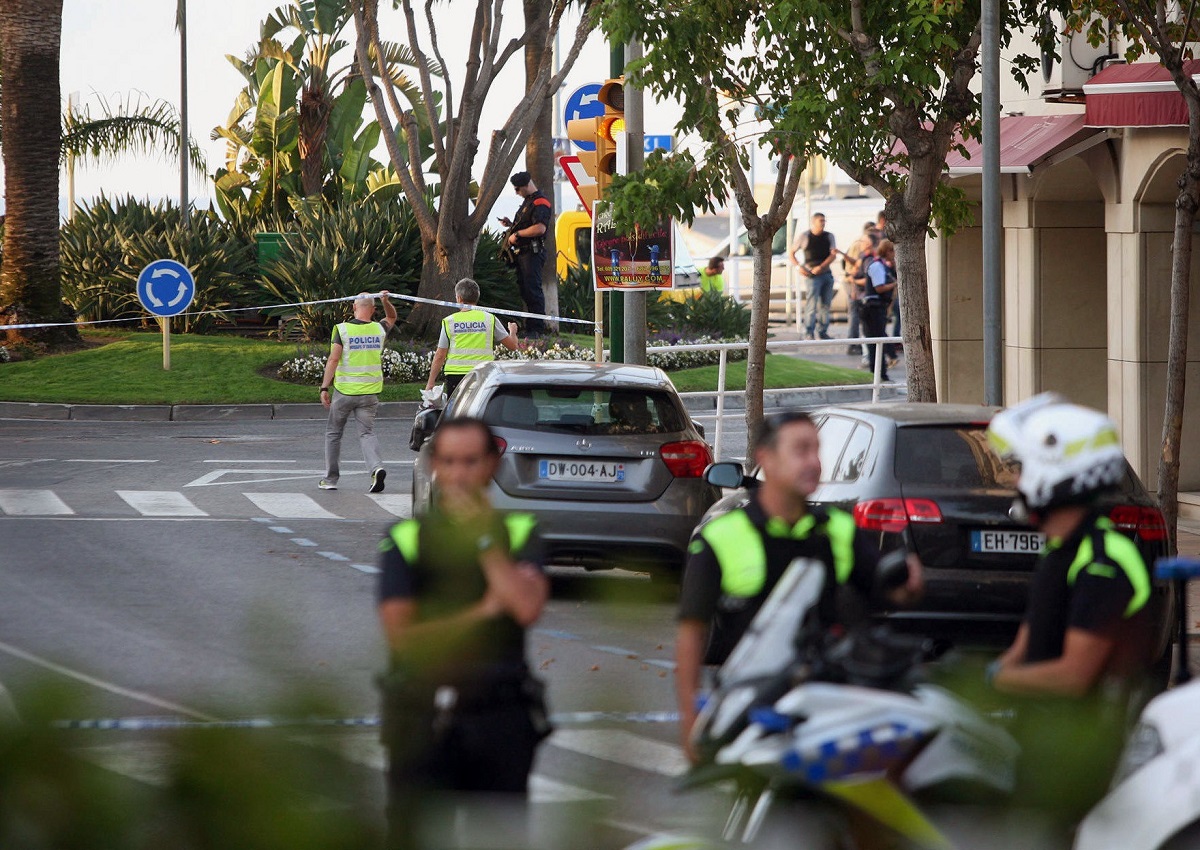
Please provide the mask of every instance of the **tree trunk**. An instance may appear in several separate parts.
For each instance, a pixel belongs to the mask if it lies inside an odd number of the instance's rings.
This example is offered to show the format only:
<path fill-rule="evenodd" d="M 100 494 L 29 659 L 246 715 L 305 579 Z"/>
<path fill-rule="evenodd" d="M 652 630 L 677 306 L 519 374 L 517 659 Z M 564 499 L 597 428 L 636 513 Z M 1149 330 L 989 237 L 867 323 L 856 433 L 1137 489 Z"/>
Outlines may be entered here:
<path fill-rule="evenodd" d="M 533 123 L 533 128 L 526 145 L 526 168 L 531 174 L 535 184 L 552 199 L 555 199 L 554 185 L 555 169 L 553 127 L 553 92 L 547 91 L 542 107 Z M 525 61 L 527 85 L 532 86 L 545 53 L 545 47 L 548 42 L 550 5 L 543 0 L 524 0 L 524 12 L 525 28 L 529 38 L 525 51 Z M 557 249 L 555 241 L 554 222 L 553 218 L 545 236 L 544 266 L 542 278 L 546 312 L 551 315 L 558 315 Z M 547 323 L 548 329 L 558 331 L 557 323 Z M 560 210 L 554 209 L 555 219 Z"/>
<path fill-rule="evenodd" d="M 71 310 L 62 302 L 59 239 L 59 161 L 61 146 L 61 121 L 59 67 L 63 0 L 4 0 L 0 5 L 0 70 L 5 84 L 0 102 L 0 123 L 5 128 L 4 149 L 6 217 L 0 277 L 0 324 L 73 321 Z M 6 331 L 7 341 L 53 347 L 78 342 L 78 331 L 73 327 Z"/>
<path fill-rule="evenodd" d="M 753 244 L 753 276 L 751 306 L 751 319 L 745 389 L 745 421 L 747 430 L 746 459 L 752 458 L 754 437 L 758 430 L 764 414 L 765 362 L 768 330 L 771 275 L 771 251 L 772 233 L 758 244 Z"/>
<path fill-rule="evenodd" d="M 418 290 L 421 297 L 450 302 L 454 302 L 454 286 L 461 278 L 473 276 L 478 237 L 470 240 L 456 240 L 452 243 L 423 241 L 423 255 L 434 260 L 424 262 Z M 425 339 L 435 339 L 442 318 L 453 312 L 453 307 L 416 303 L 406 321 L 413 336 Z"/>
<path fill-rule="evenodd" d="M 305 197 L 320 196 L 324 186 L 326 141 L 332 105 L 323 88 L 309 84 L 302 91 L 299 110 L 299 122 L 298 150 L 301 161 L 301 175 L 302 187 Z"/>
<path fill-rule="evenodd" d="M 926 246 L 926 226 L 924 222 L 912 222 L 909 215 L 902 213 L 892 219 L 889 211 L 889 221 L 895 234 L 897 286 L 898 291 L 907 378 L 907 397 L 910 402 L 937 402 L 937 395 L 931 337 Z"/>
<path fill-rule="evenodd" d="M 1160 459 L 1157 471 L 1159 504 L 1165 519 L 1173 553 L 1176 548 L 1178 513 L 1178 488 L 1180 453 L 1185 401 L 1193 233 L 1192 229 L 1200 203 L 1200 133 L 1193 129 L 1190 138 L 1186 169 L 1179 181 L 1180 192 L 1177 198 L 1173 245 L 1166 392 Z M 1190 107 L 1200 105 L 1189 103 Z"/>

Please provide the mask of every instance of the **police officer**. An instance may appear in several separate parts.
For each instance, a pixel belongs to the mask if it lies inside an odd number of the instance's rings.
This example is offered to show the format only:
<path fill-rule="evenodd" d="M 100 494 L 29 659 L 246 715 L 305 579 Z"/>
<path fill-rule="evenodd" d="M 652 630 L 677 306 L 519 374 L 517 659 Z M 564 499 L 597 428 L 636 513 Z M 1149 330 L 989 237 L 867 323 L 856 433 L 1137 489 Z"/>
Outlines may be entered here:
<path fill-rule="evenodd" d="M 444 366 L 446 395 L 451 394 L 464 377 L 478 364 L 494 360 L 494 345 L 498 342 L 510 350 L 517 349 L 516 323 L 509 323 L 507 331 L 494 314 L 476 308 L 480 295 L 479 283 L 469 278 L 464 278 L 455 284 L 455 299 L 461 306 L 460 311 L 443 319 L 437 348 L 432 362 L 426 390 L 431 390 Z"/>
<path fill-rule="evenodd" d="M 534 517 L 527 514 L 499 515 L 490 506 L 486 492 L 498 463 L 499 451 L 489 427 L 478 419 L 454 418 L 441 422 L 432 439 L 431 467 L 437 483 L 434 505 L 425 516 L 396 523 L 382 543 L 378 611 L 390 654 L 390 672 L 384 679 L 384 742 L 389 750 L 389 808 L 394 846 L 410 847 L 414 820 L 424 814 L 430 795 L 454 791 L 484 791 L 524 795 L 538 742 L 548 733 L 544 704 L 525 662 L 525 630 L 539 617 L 548 594 Z"/>
<path fill-rule="evenodd" d="M 1150 573 L 1136 544 L 1118 531 L 1096 503 L 1101 494 L 1114 492 L 1128 471 L 1114 423 L 1100 412 L 1069 403 L 1055 394 L 1045 393 L 997 414 L 989 425 L 988 438 L 998 455 L 1021 462 L 1017 508 L 1046 536 L 1046 545 L 1036 564 L 1025 617 L 1010 648 L 988 667 L 987 679 L 1002 693 L 1015 718 L 1009 728 L 1021 747 L 1015 796 L 1017 803 L 1040 806 L 1069 822 L 1081 815 L 1104 794 L 1121 749 L 1127 718 L 1154 689 L 1150 675 L 1155 647 L 1152 619 L 1153 593 Z"/>
<path fill-rule="evenodd" d="M 552 203 L 537 187 L 528 172 L 522 171 L 512 175 L 510 181 L 518 195 L 524 199 L 513 221 L 505 217 L 499 219 L 502 224 L 509 229 L 506 248 L 515 254 L 519 288 L 528 313 L 545 314 L 545 306 L 542 279 L 545 258 L 544 251 L 544 238 L 552 219 Z M 541 335 L 544 331 L 543 319 L 527 318 L 525 324 L 526 335 Z"/>
<path fill-rule="evenodd" d="M 1075 697 L 1091 694 L 1105 684 L 1130 683 L 1148 671 L 1152 646 L 1148 605 L 1151 600 L 1151 576 L 1136 544 L 1118 531 L 1095 503 L 1098 496 L 1115 489 L 1126 473 L 1126 464 L 1114 423 L 1105 414 L 1066 402 L 1055 394 L 1044 393 L 994 416 L 987 434 L 998 454 L 1021 461 L 1018 490 L 1021 507 L 1048 540 L 1032 580 L 1028 610 L 1013 644 L 994 664 L 991 671 L 995 688 L 1016 693 L 1051 694 Z"/>
<path fill-rule="evenodd" d="M 383 492 L 386 474 L 373 428 L 383 384 L 382 355 L 387 335 L 395 325 L 397 313 L 390 301 L 389 291 L 380 292 L 385 318 L 380 322 L 374 321 L 375 297 L 369 293 L 359 293 L 353 303 L 353 318 L 334 327 L 331 337 L 331 348 L 321 383 L 320 398 L 325 408 L 329 411 L 325 441 L 326 473 L 317 486 L 324 490 L 337 490 L 340 475 L 339 461 L 341 441 L 348 419 L 353 416 L 358 424 L 360 444 L 371 479 L 370 493 Z"/>
<path fill-rule="evenodd" d="M 828 578 L 820 605 L 821 621 L 830 626 L 835 619 L 837 585 L 850 585 L 867 598 L 873 590 L 878 551 L 865 534 L 859 533 L 851 516 L 839 509 L 810 506 L 806 500 L 820 483 L 819 433 L 810 417 L 802 412 L 789 412 L 766 418 L 755 437 L 753 457 L 762 470 L 762 481 L 747 503 L 703 525 L 691 545 L 682 584 L 676 651 L 676 688 L 685 752 L 694 759 L 690 735 L 697 714 L 696 703 L 702 664 L 722 664 L 790 563 L 797 558 L 813 558 L 825 564 Z M 890 594 L 890 601 L 901 605 L 918 597 L 923 587 L 921 564 L 910 554 L 908 581 Z"/>

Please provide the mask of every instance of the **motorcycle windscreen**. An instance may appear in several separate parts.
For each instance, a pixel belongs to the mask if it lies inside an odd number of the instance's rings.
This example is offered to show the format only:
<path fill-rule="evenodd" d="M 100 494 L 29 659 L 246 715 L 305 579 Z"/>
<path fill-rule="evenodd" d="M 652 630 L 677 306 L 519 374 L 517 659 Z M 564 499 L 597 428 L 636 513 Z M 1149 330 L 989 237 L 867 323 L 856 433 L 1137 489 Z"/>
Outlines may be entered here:
<path fill-rule="evenodd" d="M 815 559 L 796 559 L 788 566 L 747 630 L 720 669 L 719 680 L 722 689 L 730 688 L 738 683 L 778 674 L 794 662 L 797 655 L 797 637 L 807 615 L 817 606 L 826 575 L 823 565 Z"/>

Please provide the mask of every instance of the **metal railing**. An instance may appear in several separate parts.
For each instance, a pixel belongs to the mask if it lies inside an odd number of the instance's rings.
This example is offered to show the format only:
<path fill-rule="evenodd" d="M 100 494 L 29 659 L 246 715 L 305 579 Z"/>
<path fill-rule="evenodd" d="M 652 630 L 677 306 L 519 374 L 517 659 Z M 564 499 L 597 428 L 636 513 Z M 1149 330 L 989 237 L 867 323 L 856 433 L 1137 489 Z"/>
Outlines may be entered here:
<path fill-rule="evenodd" d="M 726 396 L 745 396 L 745 390 L 730 390 L 726 389 L 728 351 L 749 349 L 749 343 L 714 343 L 710 344 L 680 345 L 670 346 L 669 351 L 715 351 L 719 352 L 717 389 L 712 391 L 680 392 L 681 397 L 688 398 L 716 396 L 716 421 L 712 447 L 716 458 L 720 458 L 723 429 L 723 418 Z M 902 344 L 902 338 L 888 336 L 850 339 L 810 340 L 775 340 L 766 342 L 768 351 L 783 349 L 812 349 L 875 344 L 871 401 L 878 402 L 882 388 L 906 386 L 904 382 L 882 382 L 884 344 Z M 820 393 L 843 390 L 861 390 L 864 384 L 846 384 L 764 390 L 764 396 L 785 393 Z M 655 349 L 649 348 L 647 354 L 654 353 Z"/>

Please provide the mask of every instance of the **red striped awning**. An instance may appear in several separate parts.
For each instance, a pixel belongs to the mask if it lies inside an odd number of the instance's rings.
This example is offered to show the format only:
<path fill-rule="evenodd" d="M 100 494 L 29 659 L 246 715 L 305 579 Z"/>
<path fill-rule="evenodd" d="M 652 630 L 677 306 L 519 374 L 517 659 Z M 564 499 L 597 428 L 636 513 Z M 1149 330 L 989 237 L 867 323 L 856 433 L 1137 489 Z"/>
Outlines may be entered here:
<path fill-rule="evenodd" d="M 1086 126 L 1096 128 L 1135 127 L 1169 127 L 1188 126 L 1187 107 L 1168 70 L 1157 62 L 1142 62 L 1131 64 L 1111 64 L 1082 86 L 1086 100 Z M 1183 69 L 1195 79 L 1200 75 L 1200 60 L 1186 60 Z"/>
<path fill-rule="evenodd" d="M 1087 127 L 1083 113 L 1033 116 L 1003 116 L 1000 120 L 1000 172 L 1029 174 L 1035 167 L 1055 154 L 1072 147 L 1097 133 Z M 982 143 L 977 139 L 968 139 L 962 142 L 966 152 L 965 156 L 953 149 L 948 153 L 946 165 L 951 177 L 981 173 L 983 166 Z"/>

